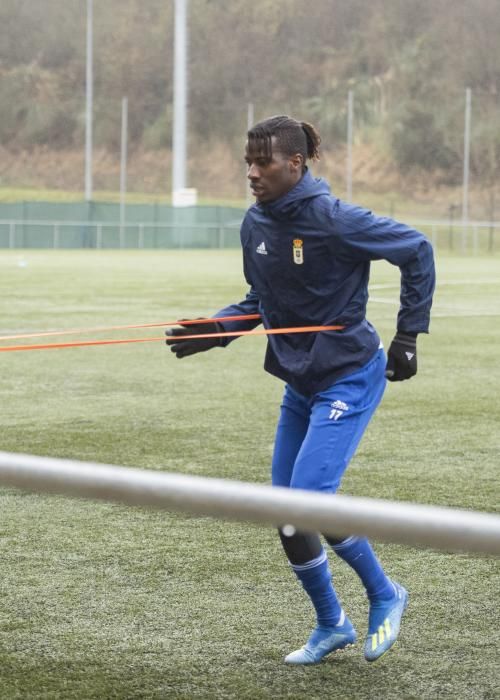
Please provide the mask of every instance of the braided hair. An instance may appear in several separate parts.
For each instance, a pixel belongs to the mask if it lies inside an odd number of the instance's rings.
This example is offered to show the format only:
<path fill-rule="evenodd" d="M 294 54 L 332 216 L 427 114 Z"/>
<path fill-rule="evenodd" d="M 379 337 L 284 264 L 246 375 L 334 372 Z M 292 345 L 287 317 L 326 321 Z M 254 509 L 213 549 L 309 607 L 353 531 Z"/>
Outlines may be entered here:
<path fill-rule="evenodd" d="M 272 158 L 272 138 L 275 137 L 276 149 L 287 156 L 292 156 L 296 154 L 302 155 L 305 163 L 307 159 L 319 160 L 319 147 L 321 140 L 316 128 L 309 123 L 296 120 L 286 115 L 278 115 L 266 119 L 258 123 L 249 130 L 247 134 L 249 151 L 262 153 L 265 158 Z"/>

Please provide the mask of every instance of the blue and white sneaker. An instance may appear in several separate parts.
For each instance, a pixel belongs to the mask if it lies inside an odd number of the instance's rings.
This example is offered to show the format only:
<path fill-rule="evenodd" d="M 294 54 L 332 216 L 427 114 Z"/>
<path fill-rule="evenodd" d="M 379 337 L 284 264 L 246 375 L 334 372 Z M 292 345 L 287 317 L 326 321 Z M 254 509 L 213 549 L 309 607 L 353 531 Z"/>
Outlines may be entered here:
<path fill-rule="evenodd" d="M 342 611 L 339 623 L 334 627 L 325 627 L 317 626 L 310 636 L 305 646 L 287 655 L 284 660 L 287 664 L 303 665 L 314 664 L 319 663 L 324 656 L 333 652 L 344 648 L 355 643 L 357 636 L 354 628 L 350 621 Z"/>
<path fill-rule="evenodd" d="M 364 650 L 365 659 L 371 662 L 377 660 L 393 646 L 397 639 L 399 634 L 401 619 L 404 612 L 408 605 L 408 592 L 398 583 L 392 582 L 395 592 L 394 598 L 386 600 L 381 600 L 370 604 L 368 633 L 365 643 Z"/>

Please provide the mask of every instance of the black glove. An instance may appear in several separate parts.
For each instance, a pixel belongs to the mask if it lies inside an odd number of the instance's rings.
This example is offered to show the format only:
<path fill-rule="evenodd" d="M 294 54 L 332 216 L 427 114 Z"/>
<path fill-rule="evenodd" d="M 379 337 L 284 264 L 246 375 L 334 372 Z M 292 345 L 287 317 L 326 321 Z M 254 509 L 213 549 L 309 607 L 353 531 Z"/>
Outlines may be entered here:
<path fill-rule="evenodd" d="M 388 350 L 388 358 L 385 375 L 389 381 L 402 381 L 410 378 L 416 374 L 417 370 L 416 339 L 416 334 L 404 333 L 398 331 L 395 336 Z"/>
<path fill-rule="evenodd" d="M 189 320 L 183 318 L 180 323 L 181 328 L 176 328 L 168 329 L 165 333 L 167 337 L 166 344 L 171 347 L 171 351 L 176 354 L 176 358 L 181 358 L 205 351 L 221 345 L 221 337 L 199 339 L 183 340 L 183 336 L 217 333 L 224 332 L 223 326 L 217 322 L 209 322 L 186 325 L 182 324 L 182 320 Z"/>

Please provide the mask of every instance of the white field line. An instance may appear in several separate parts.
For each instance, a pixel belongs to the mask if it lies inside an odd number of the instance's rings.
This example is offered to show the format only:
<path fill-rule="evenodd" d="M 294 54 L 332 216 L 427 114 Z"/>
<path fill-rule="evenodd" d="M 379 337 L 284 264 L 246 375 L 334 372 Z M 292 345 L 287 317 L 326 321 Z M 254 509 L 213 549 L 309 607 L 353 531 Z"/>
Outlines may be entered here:
<path fill-rule="evenodd" d="M 476 280 L 478 279 L 462 280 L 453 280 L 447 281 L 437 280 L 437 289 L 443 286 L 471 286 L 494 285 L 500 285 L 500 271 L 499 273 L 499 277 L 495 278 Z M 369 290 L 400 289 L 400 282 L 395 282 L 391 283 L 369 284 Z"/>
<path fill-rule="evenodd" d="M 457 312 L 451 313 L 431 313 L 432 318 L 468 318 L 491 317 L 500 317 L 500 312 L 471 312 L 458 310 Z"/>
<path fill-rule="evenodd" d="M 431 318 L 443 318 L 466 317 L 496 317 L 500 316 L 500 309 L 497 311 L 479 311 L 457 307 L 452 304 L 450 304 L 439 302 L 434 302 L 431 314 Z M 395 307 L 399 305 L 399 299 L 389 299 L 370 296 L 368 301 L 376 304 L 391 305 Z M 439 311 L 438 309 L 442 309 L 444 311 Z"/>
<path fill-rule="evenodd" d="M 378 304 L 382 304 L 395 305 L 393 306 L 399 305 L 399 299 L 395 298 L 388 299 L 386 298 L 376 297 L 370 296 L 369 298 L 369 302 L 378 303 Z"/>

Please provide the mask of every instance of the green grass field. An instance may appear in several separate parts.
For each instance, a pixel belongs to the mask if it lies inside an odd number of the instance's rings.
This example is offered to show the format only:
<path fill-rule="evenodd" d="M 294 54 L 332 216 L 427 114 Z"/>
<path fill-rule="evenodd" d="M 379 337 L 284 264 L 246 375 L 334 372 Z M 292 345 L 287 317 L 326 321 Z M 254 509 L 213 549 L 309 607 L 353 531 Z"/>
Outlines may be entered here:
<path fill-rule="evenodd" d="M 500 569 L 497 559 L 384 544 L 376 547 L 388 572 L 410 589 L 410 604 L 396 648 L 373 666 L 364 662 L 361 643 L 313 668 L 285 668 L 282 656 L 303 643 L 314 621 L 309 604 L 290 572 L 274 530 L 257 526 L 27 493 L 0 489 L 0 698 L 148 698 L 323 699 L 478 698 L 489 700 L 500 697 L 500 674 L 498 666 Z M 227 348 L 178 362 L 162 343 L 2 354 L 1 450 L 78 459 L 268 483 L 273 438 L 282 385 L 262 371 L 265 340 L 244 338 Z M 419 374 L 414 380 L 390 387 L 343 481 L 343 493 L 499 512 L 498 466 L 500 447 L 500 260 L 493 258 L 438 257 L 439 282 L 430 334 L 419 339 Z M 1 333 L 162 321 L 208 314 L 244 294 L 239 253 L 229 251 L 71 252 L 3 251 L 0 255 Z M 387 345 L 392 337 L 398 305 L 399 272 L 383 262 L 373 266 L 369 314 Z M 331 556 L 336 588 L 362 639 L 366 631 L 367 605 L 361 585 L 344 563 Z"/>

